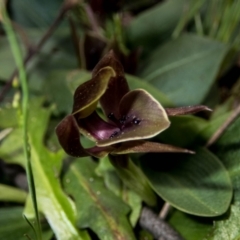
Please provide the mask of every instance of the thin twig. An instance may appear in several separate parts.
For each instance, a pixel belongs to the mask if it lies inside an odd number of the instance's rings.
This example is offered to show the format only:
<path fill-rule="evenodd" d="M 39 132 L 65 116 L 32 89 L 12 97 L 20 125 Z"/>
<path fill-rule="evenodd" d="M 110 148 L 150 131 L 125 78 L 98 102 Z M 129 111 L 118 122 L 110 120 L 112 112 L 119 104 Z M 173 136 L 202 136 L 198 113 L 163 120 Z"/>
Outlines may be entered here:
<path fill-rule="evenodd" d="M 171 205 L 167 202 L 166 201 L 162 208 L 159 214 L 159 218 L 164 219 L 162 220 L 166 219 L 167 216 L 171 208 Z"/>
<path fill-rule="evenodd" d="M 101 39 L 103 38 L 102 34 L 101 34 L 99 25 L 91 8 L 89 5 L 90 4 L 85 4 L 85 11 L 87 15 L 89 21 L 93 32 Z"/>
<path fill-rule="evenodd" d="M 206 147 L 210 147 L 211 145 L 217 141 L 224 132 L 230 125 L 240 114 L 240 103 L 238 106 L 232 113 L 228 118 L 222 125 L 212 136 L 208 141 L 206 145 Z"/>
<path fill-rule="evenodd" d="M 79 2 L 76 0 L 66 0 L 63 4 L 59 11 L 59 12 L 56 18 L 52 24 L 43 36 L 39 42 L 34 48 L 30 48 L 23 62 L 24 62 L 24 68 L 28 62 L 32 59 L 32 57 L 36 55 L 40 50 L 45 43 L 50 37 L 56 29 L 60 24 L 63 19 L 66 12 L 76 5 Z M 2 89 L 0 93 L 0 102 L 3 100 L 6 94 L 10 89 L 12 85 L 12 83 L 14 79 L 18 74 L 19 73 L 18 68 L 16 68 L 9 79 L 5 85 Z"/>
<path fill-rule="evenodd" d="M 145 207 L 144 207 L 141 213 L 140 220 L 140 226 L 147 230 L 152 234 L 154 238 L 161 240 L 182 240 L 183 238 L 168 224 L 163 220 L 161 219 L 149 209 Z"/>

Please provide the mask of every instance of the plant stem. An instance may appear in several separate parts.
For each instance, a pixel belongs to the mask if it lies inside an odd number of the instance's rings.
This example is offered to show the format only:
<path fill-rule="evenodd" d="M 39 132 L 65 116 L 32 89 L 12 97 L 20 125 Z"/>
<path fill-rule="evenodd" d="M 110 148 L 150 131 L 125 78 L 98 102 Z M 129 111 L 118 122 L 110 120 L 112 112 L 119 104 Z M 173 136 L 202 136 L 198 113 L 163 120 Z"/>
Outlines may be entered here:
<path fill-rule="evenodd" d="M 22 92 L 22 117 L 23 139 L 23 144 L 24 154 L 26 161 L 26 169 L 29 188 L 30 194 L 31 195 L 35 213 L 36 223 L 36 229 L 37 239 L 42 240 L 41 232 L 41 228 L 38 211 L 36 195 L 33 175 L 31 163 L 30 158 L 30 148 L 28 140 L 28 131 L 27 127 L 28 119 L 28 108 L 29 94 L 28 89 L 27 78 L 22 57 L 21 51 L 15 34 L 13 29 L 3 2 L 1 2 L 1 6 L 3 21 L 3 25 L 5 29 L 10 45 L 16 64 L 19 72 L 19 76 L 21 84 Z"/>

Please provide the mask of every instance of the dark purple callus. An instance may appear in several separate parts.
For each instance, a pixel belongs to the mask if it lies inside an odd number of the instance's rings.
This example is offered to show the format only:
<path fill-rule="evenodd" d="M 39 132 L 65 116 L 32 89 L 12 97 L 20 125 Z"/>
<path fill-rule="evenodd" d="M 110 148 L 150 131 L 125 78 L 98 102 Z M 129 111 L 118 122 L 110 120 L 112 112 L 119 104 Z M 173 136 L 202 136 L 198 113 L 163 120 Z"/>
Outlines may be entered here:
<path fill-rule="evenodd" d="M 142 122 L 141 121 L 140 119 L 136 117 L 131 117 L 126 115 L 122 115 L 118 120 L 115 116 L 114 113 L 110 113 L 109 115 L 108 113 L 108 118 L 113 122 L 114 122 L 119 129 L 119 131 L 115 131 L 110 135 L 110 139 L 111 139 L 117 136 L 122 133 L 123 130 L 127 128 L 131 128 L 133 126 L 138 125 Z"/>
<path fill-rule="evenodd" d="M 121 131 L 114 131 L 112 135 L 111 133 L 110 139 L 111 139 L 117 136 L 117 134 L 118 136 Z"/>
<path fill-rule="evenodd" d="M 137 118 L 134 118 L 132 122 L 133 124 L 138 125 L 140 124 L 141 120 Z"/>

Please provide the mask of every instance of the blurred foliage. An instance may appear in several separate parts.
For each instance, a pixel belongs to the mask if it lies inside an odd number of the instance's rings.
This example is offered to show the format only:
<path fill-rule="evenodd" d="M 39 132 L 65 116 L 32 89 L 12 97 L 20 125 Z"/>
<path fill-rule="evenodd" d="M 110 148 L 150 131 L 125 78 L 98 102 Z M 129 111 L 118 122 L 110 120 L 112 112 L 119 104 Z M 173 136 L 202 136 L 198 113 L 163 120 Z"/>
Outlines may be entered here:
<path fill-rule="evenodd" d="M 57 24 L 55 21 L 62 6 L 71 1 L 55 0 L 50 1 L 24 0 L 18 1 L 8 0 L 7 7 L 24 56 L 31 52 L 40 41 L 52 23 L 56 23 L 57 29 L 50 32 L 45 43 L 26 64 L 30 94 L 28 127 L 31 150 L 31 157 L 44 239 L 152 239 L 151 235 L 139 227 L 138 221 L 145 196 L 131 186 L 142 186 L 142 183 L 148 181 L 158 201 L 153 210 L 160 210 L 163 201 L 169 202 L 173 208 L 166 220 L 186 239 L 211 239 L 226 240 L 239 239 L 240 203 L 239 185 L 240 167 L 239 159 L 240 153 L 240 117 L 235 120 L 214 145 L 207 149 L 205 145 L 214 132 L 222 125 L 239 104 L 240 68 L 240 2 L 236 0 L 218 0 L 214 1 L 196 0 L 138 0 L 131 1 L 109 0 L 79 1 L 68 11 L 61 15 Z M 196 151 L 195 155 L 181 154 L 136 154 L 131 156 L 132 171 L 127 172 L 128 181 L 123 182 L 117 170 L 111 164 L 108 158 L 98 160 L 88 157 L 74 160 L 66 155 L 60 147 L 54 132 L 55 127 L 64 116 L 70 113 L 73 101 L 72 96 L 77 86 L 91 78 L 91 71 L 96 64 L 110 49 L 114 50 L 124 67 L 127 80 L 131 89 L 143 88 L 147 91 L 165 107 L 169 107 L 199 104 L 209 105 L 213 110 L 212 114 L 202 113 L 192 116 L 170 117 L 171 127 L 153 139 L 158 142 L 170 144 Z M 33 215 L 33 209 L 25 188 L 26 180 L 19 177 L 25 169 L 21 123 L 20 100 L 22 96 L 18 77 L 14 78 L 10 91 L 2 92 L 15 68 L 14 60 L 5 32 L 0 24 L 0 94 L 4 96 L 0 106 L 0 239 L 25 239 L 24 234 L 35 240 L 34 232 L 22 216 L 23 212 L 31 222 Z"/>

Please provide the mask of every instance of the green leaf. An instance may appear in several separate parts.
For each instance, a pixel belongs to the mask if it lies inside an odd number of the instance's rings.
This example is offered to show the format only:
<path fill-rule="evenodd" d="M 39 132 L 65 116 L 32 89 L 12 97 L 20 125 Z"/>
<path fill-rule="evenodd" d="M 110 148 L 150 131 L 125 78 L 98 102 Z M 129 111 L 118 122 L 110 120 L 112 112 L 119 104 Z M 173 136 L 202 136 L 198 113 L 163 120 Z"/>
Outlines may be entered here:
<path fill-rule="evenodd" d="M 7 201 L 23 203 L 25 202 L 27 196 L 27 192 L 24 191 L 20 189 L 6 185 L 2 184 L 0 184 L 0 201 Z"/>
<path fill-rule="evenodd" d="M 49 152 L 43 145 L 43 139 L 48 122 L 50 111 L 45 109 L 41 108 L 42 101 L 31 100 L 29 123 L 29 135 L 32 153 L 32 162 L 37 194 L 38 204 L 43 213 L 44 213 L 56 235 L 61 239 L 86 239 L 85 234 L 78 232 L 75 226 L 75 219 L 73 205 L 62 191 L 57 177 L 59 173 L 63 156 L 63 152 L 53 153 Z M 22 139 L 21 128 L 16 128 L 6 138 L 1 146 L 1 151 L 5 150 L 5 155 L 2 153 L 1 155 L 5 161 L 13 163 L 20 163 L 23 167 L 25 163 L 22 153 Z"/>
<path fill-rule="evenodd" d="M 142 170 L 146 175 L 152 187 L 161 197 L 179 210 L 198 216 L 217 216 L 223 214 L 228 209 L 232 196 L 232 188 L 230 179 L 228 173 L 219 159 L 206 149 L 201 148 L 197 150 L 195 155 L 178 155 L 174 154 L 170 155 L 157 154 L 152 157 L 146 156 L 142 163 Z M 159 158 L 161 158 L 161 162 L 159 164 Z"/>
<path fill-rule="evenodd" d="M 205 239 L 212 227 L 212 220 L 211 220 L 204 218 L 197 217 L 189 215 L 177 210 L 173 210 L 175 211 L 169 215 L 168 221 L 184 238 L 186 240 L 201 240 Z"/>
<path fill-rule="evenodd" d="M 151 206 L 155 206 L 156 204 L 156 197 L 149 184 L 147 179 L 140 168 L 136 165 L 134 163 L 131 159 L 128 158 L 128 155 L 109 155 L 109 158 L 116 171 L 118 175 L 125 185 L 139 195 L 142 199 L 144 201 L 149 205 Z"/>
<path fill-rule="evenodd" d="M 32 230 L 32 229 L 24 219 L 22 216 L 23 208 L 21 207 L 14 207 L 10 208 L 1 208 L 0 211 L 0 239 L 13 240 L 25 240 L 27 239 L 26 235 L 34 239 L 35 236 Z M 43 240 L 48 240 L 52 238 L 52 232 L 46 224 L 44 222 L 42 226 Z"/>
<path fill-rule="evenodd" d="M 141 213 L 142 207 L 142 201 L 139 195 L 135 193 L 135 192 L 131 190 L 126 187 L 124 187 L 122 193 L 122 197 L 124 202 L 125 202 L 130 206 L 132 211 L 131 212 L 129 216 L 129 220 L 131 224 L 132 227 L 135 227 L 137 224 Z"/>
<path fill-rule="evenodd" d="M 195 116 L 188 115 L 184 116 L 178 116 L 170 117 L 170 121 L 171 123 L 170 127 L 159 135 L 158 134 L 157 139 L 166 143 L 182 147 L 187 147 L 191 146 L 196 139 L 198 135 L 202 130 L 208 126 L 208 122 L 205 120 Z"/>
<path fill-rule="evenodd" d="M 54 71 L 51 71 L 48 76 L 44 79 L 45 84 L 44 88 L 45 90 L 45 94 L 50 103 L 54 103 L 58 114 L 61 113 L 67 113 L 71 112 L 72 108 L 73 100 L 73 96 L 70 90 L 67 85 L 66 78 L 66 77 L 69 72 L 69 70 L 58 70 Z"/>
<path fill-rule="evenodd" d="M 58 71 L 63 73 L 71 70 L 77 68 L 77 62 L 71 53 L 71 49 L 64 49 L 64 46 L 60 46 L 59 42 L 53 41 L 47 42 L 38 58 L 33 58 L 29 64 L 28 74 L 29 76 L 29 87 L 30 91 L 39 94 L 45 95 L 46 85 L 48 84 L 47 81 Z M 53 79 L 54 80 L 59 83 L 64 76 L 64 75 L 59 79 Z M 60 36 L 60 41 L 65 41 L 64 37 Z M 60 84 L 57 89 L 65 86 Z M 59 48 L 59 50 L 55 52 L 54 49 Z M 49 85 L 53 85 L 52 81 Z M 54 93 L 54 97 L 57 95 Z"/>
<path fill-rule="evenodd" d="M 162 42 L 170 37 L 180 18 L 183 12 L 185 5 L 189 1 L 181 0 L 168 0 L 153 7 L 143 12 L 136 17 L 134 19 L 131 23 L 127 30 L 127 34 L 128 40 L 131 46 L 135 48 L 141 46 L 145 54 L 152 50 Z"/>
<path fill-rule="evenodd" d="M 211 235 L 207 240 L 236 240 L 240 239 L 240 227 L 239 229 L 240 223 L 240 203 L 238 202 L 231 206 L 230 216 L 225 219 L 219 221 L 215 221 L 214 223 L 214 227 L 213 231 Z"/>
<path fill-rule="evenodd" d="M 240 117 L 238 117 L 234 122 L 224 133 L 214 146 L 213 149 L 216 154 L 222 162 L 227 169 L 231 178 L 234 190 L 234 200 L 236 201 L 240 201 L 240 184 L 239 180 L 240 170 L 240 166 L 239 162 L 240 156 L 240 150 L 239 146 L 240 138 Z"/>
<path fill-rule="evenodd" d="M 227 113 L 222 114 L 209 120 L 206 125 L 199 133 L 197 137 L 199 139 L 203 141 L 203 142 L 207 142 L 207 141 L 222 125 L 227 119 L 230 116 L 231 112 L 227 112 Z"/>
<path fill-rule="evenodd" d="M 128 82 L 130 89 L 132 90 L 140 88 L 145 90 L 149 93 L 160 103 L 165 107 L 169 107 L 173 106 L 173 104 L 165 94 L 161 92 L 161 91 L 142 79 L 141 79 L 137 77 L 132 75 L 126 74 L 126 78 Z"/>
<path fill-rule="evenodd" d="M 29 137 L 31 148 L 31 158 L 35 183 L 37 199 L 39 207 L 47 219 L 57 238 L 66 240 L 69 239 L 89 239 L 86 233 L 77 230 L 75 226 L 75 217 L 74 207 L 72 203 L 64 193 L 61 188 L 59 177 L 62 160 L 64 155 L 62 151 L 55 153 L 49 151 L 43 144 L 43 138 L 47 127 L 50 114 L 51 113 L 49 109 L 45 109 L 39 106 L 31 109 L 29 119 Z"/>
<path fill-rule="evenodd" d="M 178 24 L 175 29 L 173 33 L 173 37 L 178 37 L 183 30 L 186 30 L 183 28 L 186 28 L 188 24 L 193 18 L 193 17 L 197 15 L 203 5 L 206 0 L 191 0 L 186 8 L 184 13 L 178 23 Z M 199 35 L 201 35 L 200 32 Z"/>
<path fill-rule="evenodd" d="M 25 159 L 23 153 L 23 146 L 22 133 L 22 129 L 19 128 L 15 128 L 5 137 L 1 143 L 0 148 L 0 157 L 7 163 L 14 164 L 18 164 L 22 166 L 23 167 L 25 167 Z"/>
<path fill-rule="evenodd" d="M 17 127 L 18 125 L 18 117 L 17 110 L 11 106 L 10 107 L 8 106 L 9 107 L 4 107 L 0 108 L 0 128 L 10 128 Z M 1 57 L 1 53 L 0 55 Z"/>
<path fill-rule="evenodd" d="M 110 162 L 108 158 L 109 157 L 105 157 L 100 160 L 97 168 L 96 169 L 96 174 L 104 178 L 104 182 L 107 188 L 113 192 L 116 196 L 121 197 L 124 202 L 128 204 L 131 208 L 131 212 L 129 216 L 129 219 L 132 226 L 135 227 L 139 218 L 141 212 L 142 206 L 142 201 L 140 197 L 134 192 L 125 186 L 120 179 L 117 174 L 116 171 L 113 166 Z"/>
<path fill-rule="evenodd" d="M 78 216 L 78 226 L 82 228 L 90 227 L 101 239 L 135 239 L 129 223 L 128 222 L 126 216 L 129 210 L 128 206 L 123 201 L 110 191 L 105 188 L 103 179 L 97 176 L 94 171 L 97 166 L 97 164 L 93 162 L 91 158 L 88 157 L 79 159 L 70 165 L 69 171 L 67 173 L 64 177 L 64 183 L 66 191 L 72 196 L 76 203 Z"/>
<path fill-rule="evenodd" d="M 166 94 L 173 103 L 178 106 L 185 105 L 193 105 L 202 103 L 210 90 L 214 82 L 222 62 L 228 51 L 228 47 L 221 43 L 205 38 L 193 35 L 188 35 L 186 34 L 159 47 L 144 61 L 139 72 L 139 76 L 147 81 Z"/>

